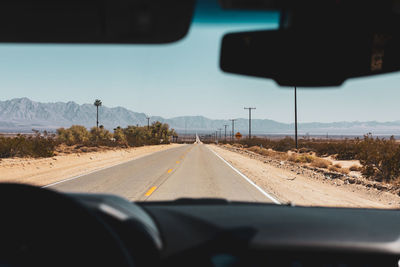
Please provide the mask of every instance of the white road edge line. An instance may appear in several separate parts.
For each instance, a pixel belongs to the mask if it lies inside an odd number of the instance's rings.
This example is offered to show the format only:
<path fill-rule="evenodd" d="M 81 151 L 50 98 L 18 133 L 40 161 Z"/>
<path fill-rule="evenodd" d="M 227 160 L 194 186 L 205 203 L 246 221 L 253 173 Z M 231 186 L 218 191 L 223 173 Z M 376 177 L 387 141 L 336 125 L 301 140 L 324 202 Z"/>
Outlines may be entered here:
<path fill-rule="evenodd" d="M 252 185 L 258 190 L 265 196 L 276 204 L 280 205 L 281 204 L 278 200 L 267 193 L 252 181 L 246 176 L 239 171 L 223 158 L 212 149 L 210 148 L 209 147 L 210 151 L 211 151 L 219 158 L 230 167 L 243 178 Z"/>
<path fill-rule="evenodd" d="M 45 188 L 49 187 L 62 183 L 73 180 L 79 178 L 83 176 L 89 175 L 93 173 L 97 172 L 120 165 L 126 163 L 130 161 L 134 160 L 136 159 L 132 159 L 125 162 L 122 162 L 109 166 L 98 169 L 96 169 L 87 173 L 85 173 L 75 176 L 58 181 L 41 187 L 41 188 Z"/>

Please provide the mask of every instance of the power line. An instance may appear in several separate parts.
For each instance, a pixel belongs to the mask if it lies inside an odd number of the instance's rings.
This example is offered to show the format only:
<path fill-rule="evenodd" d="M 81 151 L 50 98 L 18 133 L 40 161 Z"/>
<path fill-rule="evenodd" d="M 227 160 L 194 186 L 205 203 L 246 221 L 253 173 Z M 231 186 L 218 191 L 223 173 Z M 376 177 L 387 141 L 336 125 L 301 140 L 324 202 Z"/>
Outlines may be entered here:
<path fill-rule="evenodd" d="M 257 109 L 254 107 L 247 107 L 249 108 L 244 107 L 245 111 L 246 109 L 249 110 L 249 139 L 251 139 L 251 112 L 253 109 Z"/>

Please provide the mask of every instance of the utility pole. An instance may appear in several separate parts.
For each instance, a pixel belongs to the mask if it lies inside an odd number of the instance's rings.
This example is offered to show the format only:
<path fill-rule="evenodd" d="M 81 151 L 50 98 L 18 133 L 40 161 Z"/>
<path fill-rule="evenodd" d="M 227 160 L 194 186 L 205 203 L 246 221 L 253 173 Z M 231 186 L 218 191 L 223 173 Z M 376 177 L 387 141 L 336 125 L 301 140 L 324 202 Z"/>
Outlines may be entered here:
<path fill-rule="evenodd" d="M 217 142 L 218 140 L 218 131 L 215 131 L 215 136 Z"/>
<path fill-rule="evenodd" d="M 226 124 L 224 125 L 225 131 L 225 143 L 227 140 L 227 126 L 230 126 Z"/>
<path fill-rule="evenodd" d="M 295 144 L 297 150 L 298 148 L 298 137 L 297 120 L 297 89 L 295 85 L 294 90 L 295 106 Z"/>
<path fill-rule="evenodd" d="M 185 136 L 184 134 L 185 138 L 185 141 L 184 141 L 186 144 L 187 129 L 187 122 L 185 118 Z"/>
<path fill-rule="evenodd" d="M 246 109 L 249 110 L 249 139 L 251 139 L 251 112 L 253 109 L 257 109 L 254 107 L 247 107 L 249 108 L 244 107 L 245 111 Z"/>
<path fill-rule="evenodd" d="M 149 125 L 150 117 L 146 117 L 147 121 L 147 129 L 149 129 Z"/>
<path fill-rule="evenodd" d="M 231 141 L 235 140 L 234 139 L 234 122 L 238 119 L 230 119 L 231 122 L 232 120 L 232 130 Z"/>

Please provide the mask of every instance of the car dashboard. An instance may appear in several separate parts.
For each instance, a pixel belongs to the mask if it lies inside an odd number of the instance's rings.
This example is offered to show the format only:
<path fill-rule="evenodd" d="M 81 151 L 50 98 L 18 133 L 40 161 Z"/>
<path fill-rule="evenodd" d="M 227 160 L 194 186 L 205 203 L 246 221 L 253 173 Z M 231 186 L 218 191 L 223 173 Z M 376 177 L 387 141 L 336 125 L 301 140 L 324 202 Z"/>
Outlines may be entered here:
<path fill-rule="evenodd" d="M 360 266 L 399 266 L 400 252 L 400 212 L 395 210 L 357 209 L 341 208 L 301 207 L 236 202 L 232 202 L 216 199 L 181 199 L 176 201 L 131 203 L 122 198 L 108 195 L 72 194 L 70 195 L 102 217 L 119 236 L 139 265 L 154 266 Z"/>

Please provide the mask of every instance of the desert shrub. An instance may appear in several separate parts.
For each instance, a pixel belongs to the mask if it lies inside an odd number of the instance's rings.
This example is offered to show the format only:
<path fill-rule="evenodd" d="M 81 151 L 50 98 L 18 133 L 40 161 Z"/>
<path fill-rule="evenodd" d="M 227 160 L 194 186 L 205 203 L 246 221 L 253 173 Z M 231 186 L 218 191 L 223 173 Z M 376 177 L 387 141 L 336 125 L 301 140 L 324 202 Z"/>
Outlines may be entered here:
<path fill-rule="evenodd" d="M 28 137 L 20 135 L 16 137 L 0 137 L 0 158 L 17 157 L 49 157 L 53 156 L 56 144 L 54 138 L 41 136 L 39 133 L 34 136 L 30 136 Z"/>
<path fill-rule="evenodd" d="M 129 146 L 142 146 L 146 144 L 146 141 L 149 137 L 149 132 L 144 129 L 144 127 L 130 126 L 129 126 L 125 128 L 124 127 L 123 132 L 126 137 L 127 142 Z"/>
<path fill-rule="evenodd" d="M 278 160 L 288 160 L 289 155 L 287 153 L 283 152 L 279 152 L 271 151 L 275 153 L 272 154 L 272 157 Z"/>
<path fill-rule="evenodd" d="M 317 156 L 323 157 L 328 156 L 334 155 L 336 159 L 343 160 L 351 160 L 355 159 L 358 153 L 359 149 L 358 145 L 359 141 L 358 139 L 352 140 L 344 139 L 346 140 L 334 141 L 311 141 L 305 140 L 300 142 L 300 146 L 303 148 L 306 148 L 316 152 Z"/>
<path fill-rule="evenodd" d="M 313 152 L 312 149 L 305 147 L 303 147 L 299 149 L 298 152 L 299 153 L 308 153 Z"/>
<path fill-rule="evenodd" d="M 126 137 L 126 140 L 129 146 L 155 145 L 162 144 L 169 144 L 171 136 L 177 135 L 173 129 L 169 129 L 169 125 L 157 121 L 152 123 L 149 128 L 145 127 L 133 126 L 129 126 L 123 129 L 123 132 Z"/>
<path fill-rule="evenodd" d="M 300 155 L 293 153 L 288 158 L 288 160 L 293 162 L 300 163 L 310 163 L 314 161 L 315 157 L 307 154 L 300 154 Z"/>
<path fill-rule="evenodd" d="M 259 146 L 251 146 L 253 147 L 249 147 L 247 150 L 251 151 L 255 153 L 260 153 L 261 149 Z"/>
<path fill-rule="evenodd" d="M 86 144 L 90 141 L 91 135 L 84 126 L 77 125 L 73 125 L 69 128 L 65 129 L 66 128 L 61 128 L 57 129 L 57 137 L 58 141 L 67 145 L 72 146 L 70 145 L 81 144 Z"/>
<path fill-rule="evenodd" d="M 57 141 L 61 144 L 65 144 L 70 146 L 75 145 L 84 145 L 89 147 L 100 146 L 122 146 L 120 147 L 133 146 L 153 145 L 162 144 L 169 144 L 171 136 L 177 135 L 173 129 L 169 129 L 169 125 L 156 121 L 150 127 L 144 126 L 128 126 L 124 128 L 119 127 L 115 128 L 113 133 L 110 132 L 102 126 L 98 127 L 92 127 L 89 132 L 84 126 L 74 125 L 67 129 L 61 128 L 57 130 Z"/>
<path fill-rule="evenodd" d="M 101 145 L 110 146 L 115 145 L 112 140 L 112 134 L 107 130 L 104 127 L 100 126 L 99 128 L 95 127 L 92 127 L 90 130 L 90 136 L 89 140 L 92 145 Z"/>
<path fill-rule="evenodd" d="M 296 162 L 297 156 L 297 155 L 293 153 L 294 154 L 292 154 L 288 157 L 288 161 L 295 162 Z"/>
<path fill-rule="evenodd" d="M 339 172 L 341 168 L 336 167 L 338 166 L 330 165 L 328 168 L 328 170 L 332 171 Z"/>
<path fill-rule="evenodd" d="M 272 148 L 273 149 L 277 151 L 284 152 L 286 152 L 294 148 L 295 147 L 295 143 L 294 139 L 293 139 L 289 137 L 285 137 L 285 138 L 273 143 Z"/>
<path fill-rule="evenodd" d="M 114 129 L 114 133 L 110 132 L 102 126 L 91 128 L 89 132 L 84 126 L 74 125 L 69 128 L 58 128 L 56 136 L 49 136 L 45 131 L 42 136 L 37 130 L 34 136 L 27 136 L 19 135 L 15 137 L 0 137 L 0 158 L 17 157 L 48 157 L 53 156 L 56 146 L 61 146 L 65 145 L 69 146 L 71 151 L 81 147 L 86 147 L 80 150 L 93 151 L 90 149 L 99 146 L 136 146 L 156 144 L 168 144 L 171 136 L 176 135 L 174 129 L 169 129 L 169 125 L 158 122 L 154 122 L 150 127 L 129 126 L 125 128 L 118 127 Z M 75 144 L 75 148 L 71 147 Z"/>
<path fill-rule="evenodd" d="M 330 165 L 328 168 L 328 170 L 341 173 L 343 174 L 347 174 L 351 171 L 347 168 L 342 168 L 334 165 Z"/>
<path fill-rule="evenodd" d="M 269 149 L 263 149 L 262 151 L 262 155 L 267 156 L 274 159 L 279 160 L 288 160 L 289 155 L 285 152 L 280 152 Z"/>
<path fill-rule="evenodd" d="M 258 154 L 271 158 L 278 160 L 287 160 L 289 157 L 287 153 L 283 152 L 278 152 L 271 149 L 261 148 L 257 146 L 253 146 L 247 149 L 248 150 Z"/>
<path fill-rule="evenodd" d="M 380 181 L 393 182 L 400 181 L 400 146 L 393 137 L 388 139 L 380 138 L 374 138 L 369 134 L 362 139 L 356 138 L 351 140 L 347 139 L 343 140 L 325 140 L 303 139 L 299 140 L 299 148 L 298 152 L 302 154 L 313 152 L 319 157 L 331 156 L 340 160 L 360 160 L 362 167 L 351 166 L 349 170 L 338 165 L 334 166 L 329 166 L 329 163 L 323 163 L 313 161 L 311 165 L 318 167 L 318 165 L 325 167 L 327 164 L 330 169 L 334 171 L 339 171 L 343 173 L 355 170 L 361 171 L 363 175 L 368 178 Z M 256 138 L 241 140 L 240 143 L 243 146 L 262 146 L 263 148 L 272 149 L 276 151 L 287 151 L 293 149 L 295 145 L 294 140 L 289 137 L 279 140 L 275 140 Z M 297 155 L 286 156 L 290 161 L 297 162 L 308 162 L 308 158 L 301 158 Z"/>
<path fill-rule="evenodd" d="M 355 165 L 350 166 L 349 170 L 352 171 L 361 171 L 362 167 L 359 166 L 354 164 Z"/>
<path fill-rule="evenodd" d="M 302 163 L 309 163 L 313 162 L 314 158 L 313 156 L 309 155 L 299 155 L 296 160 L 295 162 Z"/>
<path fill-rule="evenodd" d="M 317 156 L 322 157 L 334 155 L 337 159 L 342 160 L 349 160 L 356 159 L 357 154 L 359 150 L 359 145 L 360 140 L 356 138 L 357 139 L 351 140 L 346 139 L 344 140 L 332 140 L 328 141 L 316 140 L 312 139 L 310 140 L 300 139 L 298 145 L 299 149 L 298 150 L 299 153 L 304 153 L 315 152 Z M 295 148 L 295 140 L 290 137 L 286 137 L 279 140 L 273 140 L 266 138 L 260 138 L 244 139 L 238 142 L 243 146 L 251 147 L 254 146 L 260 146 L 263 148 L 269 148 L 275 150 L 275 151 L 286 152 Z"/>
<path fill-rule="evenodd" d="M 118 127 L 114 129 L 113 137 L 117 143 L 118 144 L 122 146 L 126 146 L 128 145 L 127 138 L 122 128 L 118 126 Z"/>
<path fill-rule="evenodd" d="M 397 179 L 400 175 L 400 147 L 396 142 L 393 136 L 388 139 L 373 138 L 370 134 L 364 136 L 364 139 L 360 143 L 358 158 L 363 167 L 362 168 L 362 174 L 369 178 L 375 179 L 376 180 L 389 182 Z"/>
<path fill-rule="evenodd" d="M 313 161 L 310 165 L 314 167 L 321 168 L 328 168 L 331 164 L 332 166 L 332 162 L 328 160 L 319 158 L 315 158 Z"/>
<path fill-rule="evenodd" d="M 286 152 L 294 148 L 295 146 L 295 140 L 289 137 L 286 137 L 280 140 L 271 140 L 267 138 L 260 138 L 244 139 L 240 141 L 238 143 L 244 147 L 251 147 L 256 146 L 268 149 L 268 148 L 281 152 Z"/>

